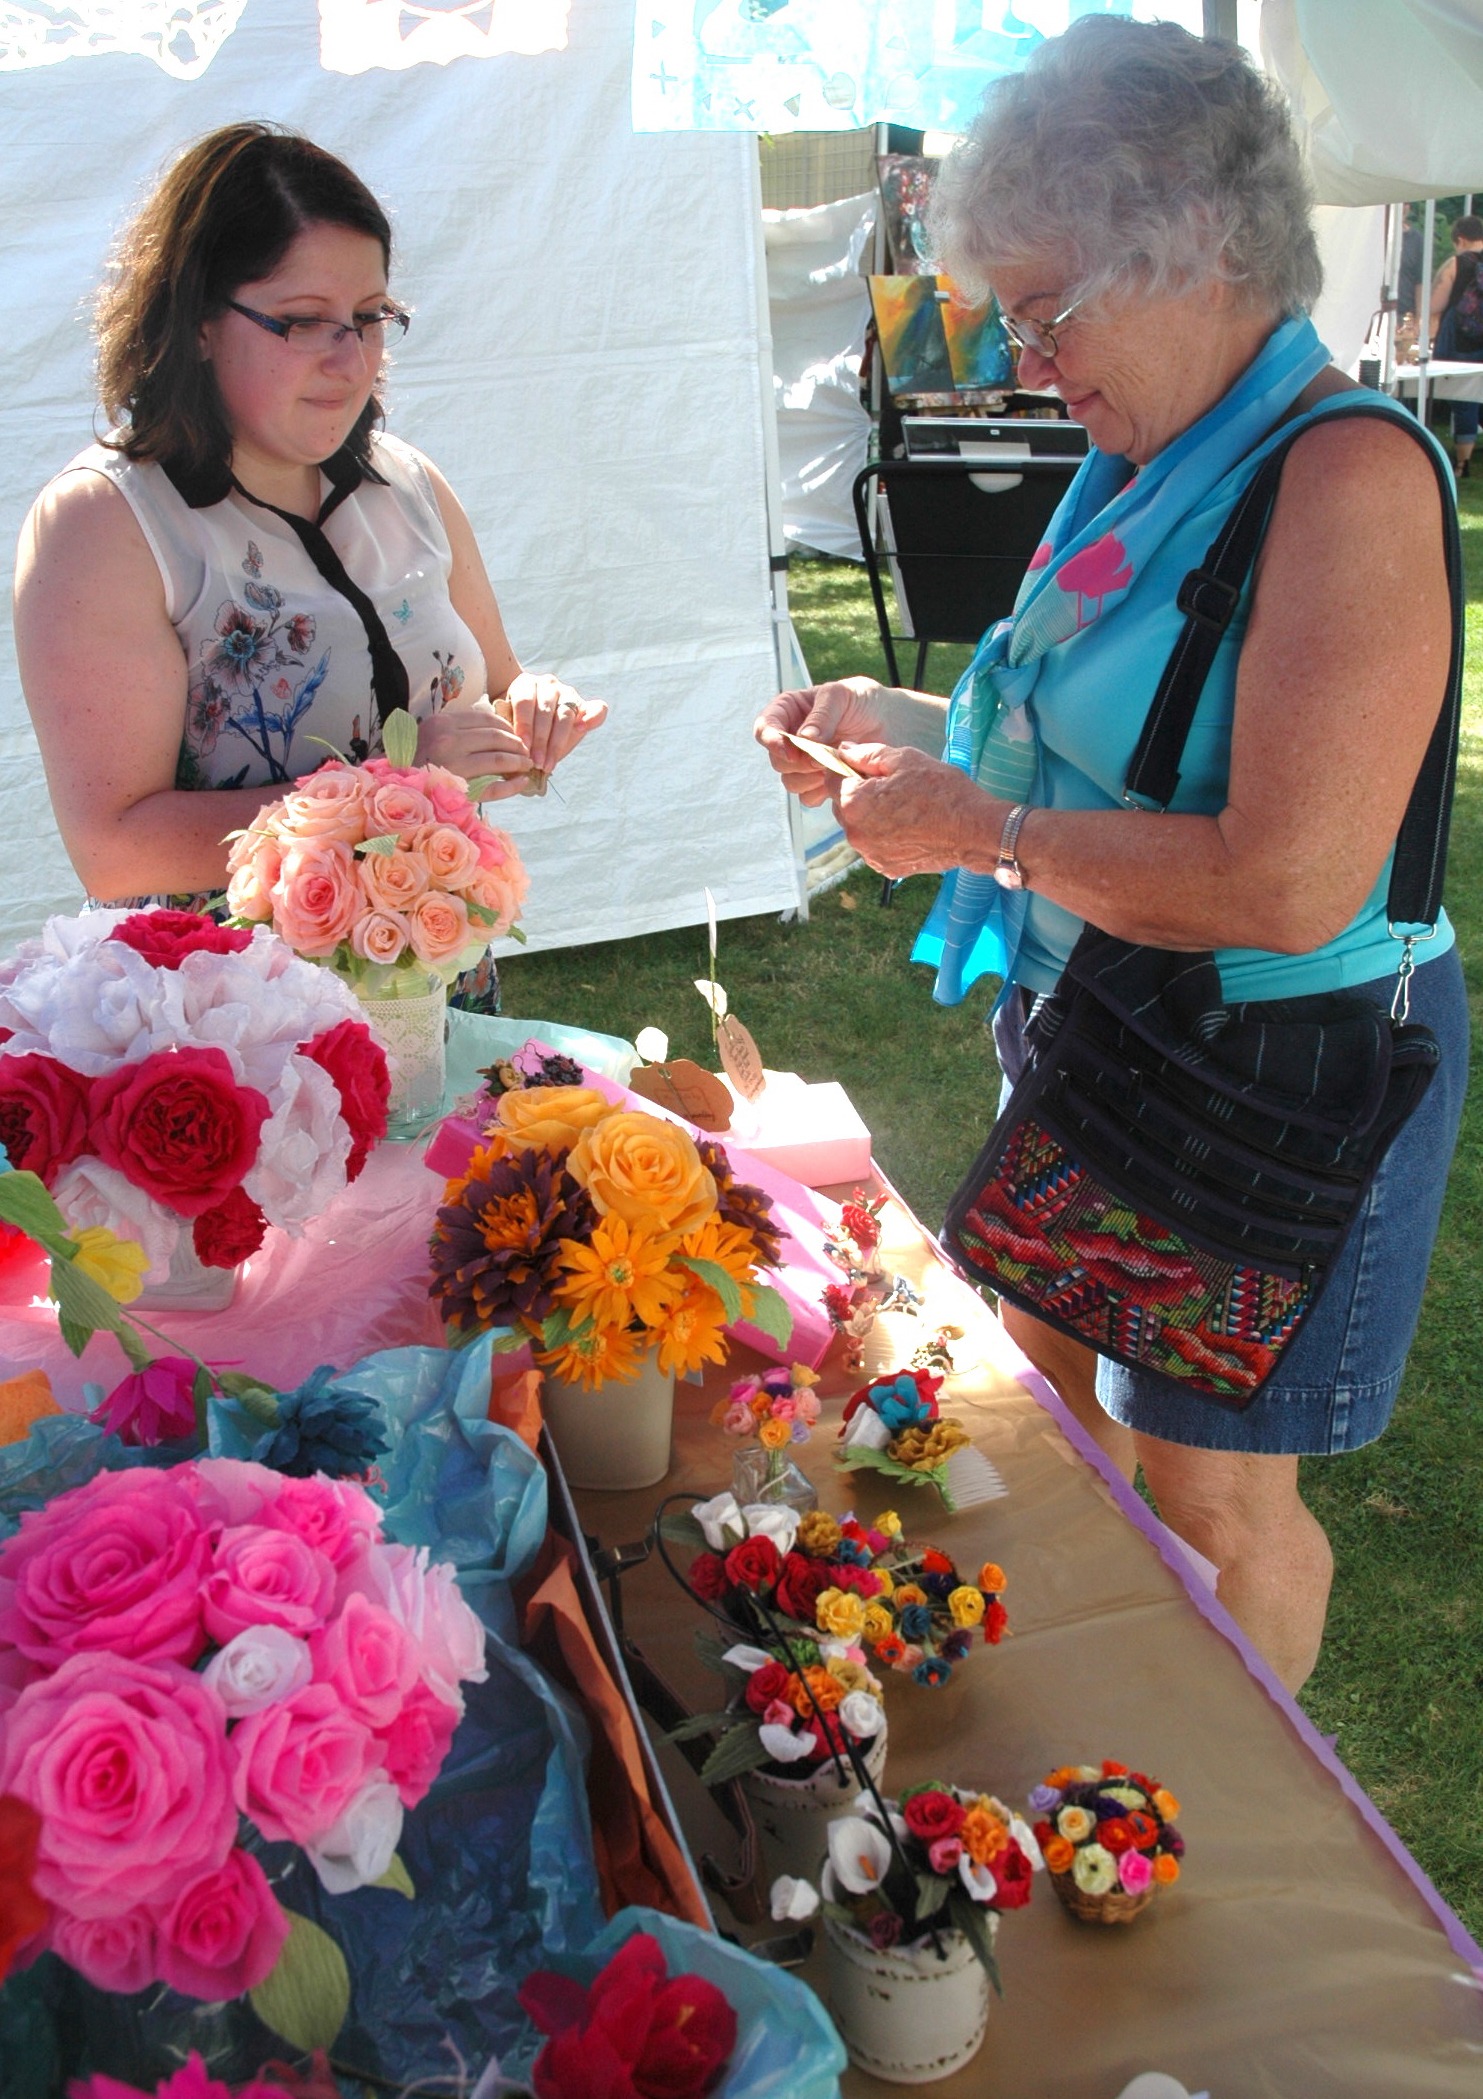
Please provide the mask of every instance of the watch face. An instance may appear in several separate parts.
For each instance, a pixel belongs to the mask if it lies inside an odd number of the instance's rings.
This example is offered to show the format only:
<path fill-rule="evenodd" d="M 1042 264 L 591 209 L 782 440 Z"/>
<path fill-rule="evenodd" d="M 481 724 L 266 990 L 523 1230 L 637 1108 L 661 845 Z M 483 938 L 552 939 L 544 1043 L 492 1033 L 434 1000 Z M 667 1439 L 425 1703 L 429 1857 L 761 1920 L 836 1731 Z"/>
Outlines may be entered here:
<path fill-rule="evenodd" d="M 1009 862 L 997 865 L 993 872 L 993 878 L 999 886 L 1008 890 L 1020 890 L 1024 886 L 1022 874 L 1015 863 Z"/>

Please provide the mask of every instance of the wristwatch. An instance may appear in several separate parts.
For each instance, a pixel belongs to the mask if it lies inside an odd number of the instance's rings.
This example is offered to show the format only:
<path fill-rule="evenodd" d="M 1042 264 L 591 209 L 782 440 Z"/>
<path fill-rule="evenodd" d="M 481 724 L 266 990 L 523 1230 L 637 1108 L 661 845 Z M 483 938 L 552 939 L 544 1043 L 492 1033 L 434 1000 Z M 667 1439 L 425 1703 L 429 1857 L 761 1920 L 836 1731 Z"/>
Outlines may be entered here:
<path fill-rule="evenodd" d="M 1016 804 L 1010 810 L 1005 822 L 999 845 L 997 858 L 992 877 L 1001 887 L 1011 890 L 1023 890 L 1026 886 L 1025 876 L 1016 856 L 1017 839 L 1028 810 L 1028 805 Z"/>

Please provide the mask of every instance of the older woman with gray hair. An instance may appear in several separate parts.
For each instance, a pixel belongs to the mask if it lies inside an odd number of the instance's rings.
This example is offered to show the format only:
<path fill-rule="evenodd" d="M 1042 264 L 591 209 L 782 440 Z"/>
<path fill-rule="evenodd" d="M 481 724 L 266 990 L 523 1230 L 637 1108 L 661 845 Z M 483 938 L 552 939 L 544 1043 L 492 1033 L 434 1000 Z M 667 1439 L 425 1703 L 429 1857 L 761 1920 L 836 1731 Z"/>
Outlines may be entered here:
<path fill-rule="evenodd" d="M 1004 980 L 994 1030 L 1006 1080 L 1020 1073 L 1030 1001 L 1053 990 L 1085 925 L 1155 949 L 1213 953 L 1227 1001 L 1298 1000 L 1347 988 L 1389 1011 L 1401 950 L 1386 921 L 1394 842 L 1447 688 L 1453 629 L 1438 475 L 1420 443 L 1333 367 L 1307 315 L 1322 282 L 1303 172 L 1282 103 L 1238 49 L 1165 26 L 1091 15 L 997 86 L 939 184 L 937 251 L 958 281 L 992 288 L 1020 354 L 1020 384 L 1057 392 L 1093 447 L 1030 566 L 1015 613 L 988 634 L 950 702 L 856 677 L 778 696 L 756 730 L 788 789 L 814 804 L 833 794 L 850 843 L 886 875 L 947 874 L 915 954 L 937 965 L 936 998 L 954 1004 L 984 972 Z M 1321 1643 L 1333 1562 L 1327 1538 L 1299 1495 L 1299 1455 L 1348 1451 L 1378 1436 L 1389 1420 L 1419 1308 L 1465 1088 L 1468 1013 L 1450 926 L 1443 917 L 1412 978 L 1411 1009 L 1441 1044 L 1439 1073 L 1378 1172 L 1317 1304 L 1251 1405 L 1239 1412 L 1103 1356 L 1012 1306 L 1005 1323 L 1124 1472 L 1139 1462 L 1166 1522 L 1219 1567 L 1219 1596 L 1289 1687 L 1307 1679 Z M 1169 811 L 1152 814 L 1124 802 L 1129 761 L 1184 618 L 1176 596 L 1269 452 L 1293 435 L 1263 546 L 1206 678 Z M 840 748 L 861 777 L 843 784 L 790 741 L 792 733 Z M 965 1160 L 990 1118 L 962 1101 Z M 1380 412 L 1335 417 L 1359 397 Z"/>

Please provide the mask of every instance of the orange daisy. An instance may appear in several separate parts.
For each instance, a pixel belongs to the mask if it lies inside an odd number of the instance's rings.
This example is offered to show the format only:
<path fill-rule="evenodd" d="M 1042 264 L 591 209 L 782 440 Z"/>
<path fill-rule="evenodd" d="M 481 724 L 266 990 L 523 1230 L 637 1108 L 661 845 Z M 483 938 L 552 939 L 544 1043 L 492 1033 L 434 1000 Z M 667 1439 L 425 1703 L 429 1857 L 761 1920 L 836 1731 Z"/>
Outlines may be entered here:
<path fill-rule="evenodd" d="M 588 1244 L 568 1238 L 560 1242 L 560 1265 L 564 1273 L 554 1292 L 558 1302 L 572 1308 L 578 1319 L 591 1319 L 598 1327 L 627 1327 L 636 1318 L 648 1327 L 658 1325 L 679 1291 L 679 1283 L 668 1266 L 668 1243 L 657 1240 L 652 1233 L 613 1212 L 599 1218 Z"/>
<path fill-rule="evenodd" d="M 659 1327 L 659 1368 L 681 1375 L 700 1369 L 708 1362 L 723 1363 L 726 1355 L 725 1312 L 718 1294 L 698 1278 L 691 1275 L 680 1298 L 669 1307 Z"/>
<path fill-rule="evenodd" d="M 579 1383 L 590 1390 L 611 1380 L 628 1381 L 636 1375 L 639 1361 L 638 1340 L 623 1327 L 604 1329 L 591 1325 L 585 1325 L 572 1333 L 565 1342 L 548 1351 L 537 1351 L 536 1361 L 568 1383 Z"/>

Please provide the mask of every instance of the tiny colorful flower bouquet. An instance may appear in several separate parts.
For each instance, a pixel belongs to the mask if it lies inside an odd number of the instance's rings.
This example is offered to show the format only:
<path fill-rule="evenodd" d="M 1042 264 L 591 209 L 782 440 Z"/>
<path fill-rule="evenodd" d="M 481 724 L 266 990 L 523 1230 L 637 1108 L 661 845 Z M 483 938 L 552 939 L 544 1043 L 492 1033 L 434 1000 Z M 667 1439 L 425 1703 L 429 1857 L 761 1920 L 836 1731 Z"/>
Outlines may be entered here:
<path fill-rule="evenodd" d="M 591 1386 L 636 1378 L 644 1354 L 657 1348 L 660 1369 L 685 1374 L 726 1359 L 725 1327 L 743 1318 L 786 1341 L 791 1319 L 782 1300 L 759 1272 L 779 1260 L 779 1241 L 765 1194 L 734 1181 L 722 1147 L 697 1141 L 675 1122 L 617 1107 L 592 1087 L 539 1085 L 505 1092 L 466 1172 L 448 1183 L 432 1238 L 431 1294 L 441 1305 L 454 1347 L 494 1328 L 507 1330 L 500 1346 L 533 1345 L 536 1361 L 565 1381 Z"/>
<path fill-rule="evenodd" d="M 846 1470 L 871 1469 L 909 1484 L 934 1486 L 950 1512 L 1002 1496 L 1006 1489 L 999 1471 L 974 1446 L 964 1427 L 941 1416 L 939 1397 L 943 1377 L 922 1366 L 881 1375 L 856 1391 L 845 1406 L 836 1461 Z"/>
<path fill-rule="evenodd" d="M 1028 1797 L 1036 1835 L 1056 1891 L 1071 1914 L 1083 1920 L 1112 1924 L 1128 1922 L 1150 1903 L 1156 1889 L 1178 1880 L 1185 1843 L 1175 1825 L 1180 1803 L 1156 1781 L 1110 1759 L 1099 1766 L 1062 1767 L 1052 1772 Z"/>
<path fill-rule="evenodd" d="M 742 1504 L 785 1501 L 802 1512 L 817 1505 L 817 1492 L 787 1454 L 792 1446 L 808 1442 L 822 1408 L 815 1391 L 818 1375 L 802 1363 L 748 1375 L 734 1383 L 727 1398 L 718 1402 L 711 1415 L 712 1423 L 743 1443 L 733 1462 L 733 1491 Z"/>
<path fill-rule="evenodd" d="M 671 1732 L 677 1742 L 711 1733 L 720 1737 L 698 1775 L 711 1786 L 757 1770 L 792 1780 L 808 1777 L 829 1759 L 865 1757 L 886 1727 L 880 1683 L 845 1642 L 829 1639 L 789 1643 L 794 1667 L 764 1649 L 738 1642 L 726 1648 L 707 1639 L 703 1651 L 726 1675 L 733 1697 L 725 1710 L 691 1717 Z"/>

